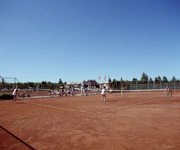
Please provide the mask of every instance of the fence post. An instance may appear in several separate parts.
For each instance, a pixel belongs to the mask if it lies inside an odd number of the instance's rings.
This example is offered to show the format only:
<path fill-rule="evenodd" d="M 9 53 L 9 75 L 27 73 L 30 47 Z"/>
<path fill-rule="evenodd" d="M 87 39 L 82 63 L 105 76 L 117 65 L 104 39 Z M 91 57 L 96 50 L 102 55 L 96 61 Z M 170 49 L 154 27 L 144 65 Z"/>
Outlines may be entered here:
<path fill-rule="evenodd" d="M 174 79 L 174 87 L 176 93 L 176 88 L 175 77 Z"/>
<path fill-rule="evenodd" d="M 160 90 L 161 88 L 161 79 L 160 81 Z"/>
<path fill-rule="evenodd" d="M 117 89 L 117 79 L 116 81 L 116 91 Z"/>
<path fill-rule="evenodd" d="M 13 87 L 15 90 L 16 86 L 16 81 L 14 77 L 14 87 Z"/>

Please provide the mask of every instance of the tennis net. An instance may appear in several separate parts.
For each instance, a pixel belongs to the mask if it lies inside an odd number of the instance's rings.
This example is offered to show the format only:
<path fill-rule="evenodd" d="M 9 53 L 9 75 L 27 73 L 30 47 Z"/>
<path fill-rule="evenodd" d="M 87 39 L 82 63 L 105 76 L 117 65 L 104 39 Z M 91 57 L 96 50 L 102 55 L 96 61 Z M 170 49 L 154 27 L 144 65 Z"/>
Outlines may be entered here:
<path fill-rule="evenodd" d="M 106 93 L 112 96 L 120 96 L 135 97 L 165 97 L 169 91 L 164 89 L 150 89 L 148 90 L 106 90 Z"/>

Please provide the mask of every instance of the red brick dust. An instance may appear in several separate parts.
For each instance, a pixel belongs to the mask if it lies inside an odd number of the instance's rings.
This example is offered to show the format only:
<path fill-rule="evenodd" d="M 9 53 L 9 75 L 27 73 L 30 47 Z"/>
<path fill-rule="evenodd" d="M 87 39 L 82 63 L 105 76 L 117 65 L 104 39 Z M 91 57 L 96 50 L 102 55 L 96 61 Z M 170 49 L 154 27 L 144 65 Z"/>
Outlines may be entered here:
<path fill-rule="evenodd" d="M 117 93 L 111 94 L 107 94 L 107 102 L 101 102 L 101 95 L 83 96 L 69 96 L 33 99 L 29 99 L 17 100 L 17 104 L 13 104 L 13 100 L 0 101 L 0 125 L 14 135 L 35 149 L 44 150 L 51 149 L 72 150 L 89 150 L 87 149 L 102 150 L 180 150 L 180 92 L 173 92 L 173 97 L 164 98 L 167 93 L 163 92 L 157 94 L 152 92 L 146 93 L 126 93 L 122 95 Z M 2 129 L 0 129 L 0 150 L 17 149 L 31 149 L 20 141 L 13 137 L 8 133 Z"/>

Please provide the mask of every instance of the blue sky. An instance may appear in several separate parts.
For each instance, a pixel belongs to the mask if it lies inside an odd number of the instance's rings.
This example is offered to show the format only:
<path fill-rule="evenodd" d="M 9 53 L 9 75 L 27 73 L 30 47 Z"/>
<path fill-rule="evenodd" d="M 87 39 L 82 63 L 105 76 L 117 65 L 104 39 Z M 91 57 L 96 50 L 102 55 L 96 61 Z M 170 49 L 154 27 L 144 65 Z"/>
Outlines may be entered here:
<path fill-rule="evenodd" d="M 58 82 L 60 77 L 63 82 L 74 82 L 92 79 L 99 81 L 98 77 L 100 74 L 103 81 L 104 76 L 119 80 L 121 78 L 125 80 L 131 80 L 134 78 L 140 79 L 143 72 L 153 79 L 159 75 L 162 79 L 165 75 L 169 80 L 174 76 L 180 80 L 180 0 L 28 0 L 0 0 L 0 75 L 4 77 L 15 77 L 21 82 L 39 82 L 43 81 Z"/>

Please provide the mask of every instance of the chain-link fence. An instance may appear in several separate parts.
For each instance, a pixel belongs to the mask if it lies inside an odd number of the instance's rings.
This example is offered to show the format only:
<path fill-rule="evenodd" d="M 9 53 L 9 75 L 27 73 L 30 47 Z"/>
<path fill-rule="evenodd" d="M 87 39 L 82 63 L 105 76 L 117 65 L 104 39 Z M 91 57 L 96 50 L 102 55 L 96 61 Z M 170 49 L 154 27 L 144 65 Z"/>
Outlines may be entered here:
<path fill-rule="evenodd" d="M 127 87 L 127 89 L 132 90 L 140 90 L 155 89 L 164 89 L 168 86 L 169 88 L 174 90 L 177 91 L 175 90 L 180 89 L 180 80 L 178 79 L 173 79 L 175 80 L 170 80 L 170 82 L 168 82 L 164 83 L 164 82 L 160 80 L 155 83 L 151 83 L 148 81 L 142 81 L 145 83 L 138 83 L 138 81 L 137 81 L 133 84 L 129 84 Z"/>
<path fill-rule="evenodd" d="M 4 77 L 0 76 L 0 91 L 12 91 L 16 86 L 18 82 L 19 82 L 17 78 L 11 77 Z"/>
<path fill-rule="evenodd" d="M 13 77 L 4 77 L 0 76 L 0 94 L 12 94 L 12 93 L 16 86 L 20 87 L 19 88 L 18 90 L 20 94 L 23 97 L 29 97 L 29 94 L 31 97 L 38 96 L 46 96 L 50 95 L 48 93 L 49 90 L 58 90 L 61 86 L 60 84 L 56 83 L 47 82 L 37 83 L 31 82 L 23 83 L 19 82 L 17 78 Z M 42 84 L 43 83 L 45 84 Z"/>

